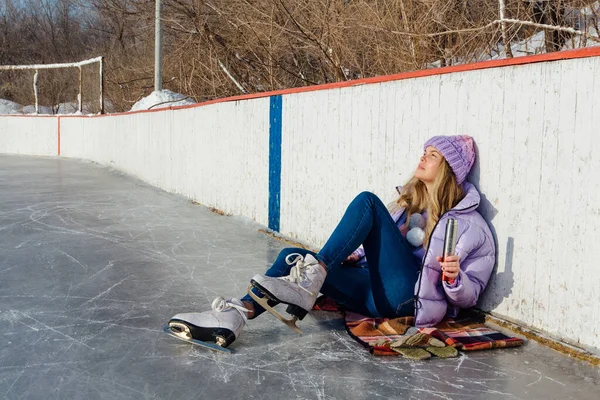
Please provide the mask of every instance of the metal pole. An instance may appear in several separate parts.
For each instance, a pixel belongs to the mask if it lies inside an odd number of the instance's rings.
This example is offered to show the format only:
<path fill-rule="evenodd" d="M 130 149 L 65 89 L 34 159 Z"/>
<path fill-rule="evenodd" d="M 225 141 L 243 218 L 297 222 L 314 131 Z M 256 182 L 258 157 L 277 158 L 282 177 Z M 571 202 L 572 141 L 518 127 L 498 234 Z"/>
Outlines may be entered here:
<path fill-rule="evenodd" d="M 34 87 L 35 105 L 35 111 L 37 115 L 39 112 L 38 92 L 37 84 L 38 80 L 38 70 L 36 70 L 34 74 L 33 83 Z"/>
<path fill-rule="evenodd" d="M 499 0 L 499 12 L 501 23 L 502 38 L 504 45 L 507 57 L 509 58 L 513 58 L 512 50 L 507 34 L 505 18 L 505 10 L 506 8 L 504 0 Z"/>
<path fill-rule="evenodd" d="M 99 75 L 100 79 L 100 113 L 104 115 L 104 99 L 103 95 L 104 87 L 103 63 L 103 58 L 105 57 L 100 57 Z"/>
<path fill-rule="evenodd" d="M 81 66 L 78 67 L 79 71 L 79 84 L 78 103 L 78 109 L 81 114 L 82 112 L 82 70 Z"/>
<path fill-rule="evenodd" d="M 162 37 L 161 14 L 161 0 L 155 0 L 155 63 L 155 91 L 162 90 Z"/>

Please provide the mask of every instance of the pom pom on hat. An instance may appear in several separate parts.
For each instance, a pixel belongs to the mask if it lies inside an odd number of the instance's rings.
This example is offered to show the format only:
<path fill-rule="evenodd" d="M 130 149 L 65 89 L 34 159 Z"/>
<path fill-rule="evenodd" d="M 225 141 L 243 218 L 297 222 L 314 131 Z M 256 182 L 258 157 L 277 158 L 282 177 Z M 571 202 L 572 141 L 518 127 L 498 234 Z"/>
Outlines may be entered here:
<path fill-rule="evenodd" d="M 444 157 L 450 166 L 454 173 L 458 184 L 463 183 L 471 169 L 475 160 L 475 152 L 473 138 L 467 135 L 457 135 L 455 136 L 435 136 L 429 139 L 424 145 L 425 150 L 429 145 L 437 149 Z"/>

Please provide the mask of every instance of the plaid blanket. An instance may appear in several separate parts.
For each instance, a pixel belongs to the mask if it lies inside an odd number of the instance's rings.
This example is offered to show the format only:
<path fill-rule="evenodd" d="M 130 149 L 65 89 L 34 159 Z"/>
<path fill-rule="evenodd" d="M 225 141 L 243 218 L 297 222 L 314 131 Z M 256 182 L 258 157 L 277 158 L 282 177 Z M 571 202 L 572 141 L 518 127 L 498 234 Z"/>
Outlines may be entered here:
<path fill-rule="evenodd" d="M 319 310 L 334 311 L 341 311 L 344 315 L 346 329 L 349 335 L 375 355 L 400 355 L 397 351 L 392 349 L 394 345 L 409 335 L 413 335 L 417 332 L 427 334 L 447 345 L 463 351 L 471 351 L 488 349 L 517 347 L 523 345 L 523 340 L 515 337 L 509 337 L 485 325 L 482 317 L 473 314 L 456 320 L 445 320 L 430 328 L 414 328 L 414 317 L 390 318 L 373 318 L 350 312 L 345 312 L 329 299 L 321 299 L 314 308 Z"/>

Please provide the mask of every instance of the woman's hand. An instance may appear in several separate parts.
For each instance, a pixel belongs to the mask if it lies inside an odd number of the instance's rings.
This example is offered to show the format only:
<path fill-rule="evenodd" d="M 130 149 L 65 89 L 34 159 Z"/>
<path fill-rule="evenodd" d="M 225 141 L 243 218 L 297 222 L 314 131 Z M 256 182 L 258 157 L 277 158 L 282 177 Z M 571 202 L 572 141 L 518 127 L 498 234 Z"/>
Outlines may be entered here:
<path fill-rule="evenodd" d="M 358 262 L 359 261 L 361 257 L 358 255 L 354 253 L 351 253 L 346 259 L 344 262 L 346 264 L 354 264 Z"/>
<path fill-rule="evenodd" d="M 450 280 L 453 281 L 456 279 L 460 271 L 459 255 L 454 255 L 452 256 L 447 256 L 445 261 L 443 261 L 443 257 L 439 256 L 438 255 L 437 260 L 440 264 L 442 270 L 442 274 Z"/>

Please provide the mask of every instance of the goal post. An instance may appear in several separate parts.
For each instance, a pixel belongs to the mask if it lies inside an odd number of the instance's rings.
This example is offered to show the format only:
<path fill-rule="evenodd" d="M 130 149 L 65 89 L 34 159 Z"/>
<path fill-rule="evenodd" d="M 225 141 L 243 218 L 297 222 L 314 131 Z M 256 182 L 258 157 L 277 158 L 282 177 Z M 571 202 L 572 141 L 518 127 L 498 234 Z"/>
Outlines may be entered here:
<path fill-rule="evenodd" d="M 27 65 L 0 65 L 0 71 L 5 70 L 34 70 L 33 85 L 35 100 L 35 105 L 36 115 L 39 111 L 38 92 L 38 74 L 39 70 L 44 69 L 78 68 L 79 73 L 78 86 L 78 110 L 81 114 L 83 110 L 82 94 L 83 90 L 82 79 L 82 66 L 97 63 L 99 64 L 98 75 L 99 73 L 99 91 L 100 113 L 104 115 L 104 88 L 103 57 L 99 56 L 94 58 L 78 62 L 70 63 L 41 64 Z"/>

